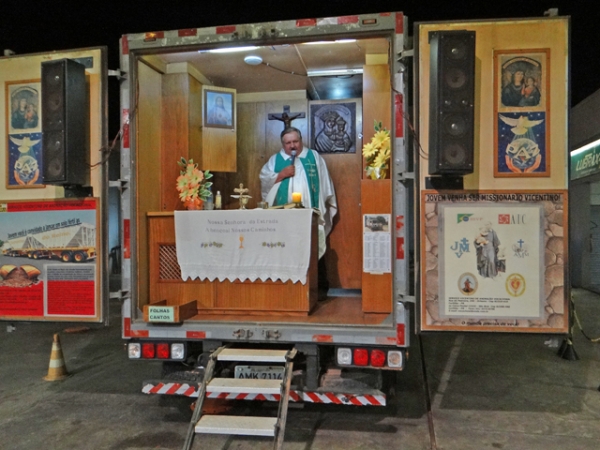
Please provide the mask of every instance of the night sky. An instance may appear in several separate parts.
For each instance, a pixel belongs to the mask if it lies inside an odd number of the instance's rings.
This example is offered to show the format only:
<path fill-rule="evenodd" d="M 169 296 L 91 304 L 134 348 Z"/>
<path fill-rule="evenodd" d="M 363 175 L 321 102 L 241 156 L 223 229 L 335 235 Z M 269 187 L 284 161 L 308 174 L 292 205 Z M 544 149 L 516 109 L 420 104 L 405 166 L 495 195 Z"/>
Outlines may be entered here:
<path fill-rule="evenodd" d="M 325 17 L 379 12 L 402 11 L 409 18 L 411 35 L 414 22 L 541 17 L 548 8 L 558 8 L 559 16 L 571 16 L 571 105 L 576 104 L 600 88 L 600 46 L 597 39 L 597 29 L 600 25 L 596 2 L 579 0 L 561 1 L 532 0 L 528 1 L 453 1 L 435 2 L 430 1 L 366 0 L 360 2 L 353 0 L 304 0 L 293 2 L 266 0 L 245 1 L 220 0 L 216 1 L 198 0 L 184 2 L 124 0 L 120 2 L 92 1 L 74 3 L 53 1 L 41 2 L 28 2 L 4 0 L 0 3 L 0 49 L 10 49 L 19 54 L 100 46 L 108 46 L 109 70 L 119 66 L 118 40 L 122 34 L 153 31 L 294 19 L 312 17 Z M 111 99 L 111 116 L 118 99 L 118 83 L 113 79 L 109 84 L 109 95 Z M 111 129 L 118 119 L 111 118 Z"/>

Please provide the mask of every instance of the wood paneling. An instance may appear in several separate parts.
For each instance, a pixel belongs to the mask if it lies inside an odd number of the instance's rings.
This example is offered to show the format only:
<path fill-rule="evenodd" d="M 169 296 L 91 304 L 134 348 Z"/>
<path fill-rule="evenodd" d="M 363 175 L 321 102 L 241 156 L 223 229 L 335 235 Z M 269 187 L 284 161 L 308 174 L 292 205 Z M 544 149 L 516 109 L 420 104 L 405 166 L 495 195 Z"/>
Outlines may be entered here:
<path fill-rule="evenodd" d="M 392 273 L 375 274 L 362 272 L 362 295 L 363 297 L 362 308 L 364 312 L 374 313 L 390 313 L 392 310 Z M 362 214 L 391 214 L 391 180 L 387 179 L 381 180 L 362 180 L 361 187 Z M 390 221 L 389 226 L 391 230 L 394 222 Z M 390 256 L 392 253 L 392 248 L 390 248 Z"/>
<path fill-rule="evenodd" d="M 136 111 L 132 113 L 137 120 L 136 128 L 137 132 L 136 137 L 136 190 L 137 214 L 135 222 L 136 252 L 133 256 L 137 263 L 138 307 L 148 303 L 148 234 L 146 216 L 147 211 L 156 211 L 160 209 L 161 191 L 157 186 L 158 176 L 161 172 L 161 117 L 162 87 L 161 74 L 142 63 L 138 63 L 139 88 Z"/>

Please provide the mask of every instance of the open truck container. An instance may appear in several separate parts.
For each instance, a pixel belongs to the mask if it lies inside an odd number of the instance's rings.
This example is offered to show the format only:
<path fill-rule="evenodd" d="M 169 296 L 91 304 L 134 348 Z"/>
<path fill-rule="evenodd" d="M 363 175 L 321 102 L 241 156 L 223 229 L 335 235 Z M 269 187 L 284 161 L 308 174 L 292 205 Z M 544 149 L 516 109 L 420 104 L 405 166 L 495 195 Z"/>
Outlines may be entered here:
<path fill-rule="evenodd" d="M 166 367 L 182 376 L 201 372 L 207 355 L 224 344 L 254 348 L 297 348 L 291 399 L 328 403 L 386 405 L 381 374 L 404 369 L 409 342 L 408 285 L 408 201 L 410 189 L 398 178 L 408 170 L 403 120 L 406 106 L 404 65 L 399 63 L 405 46 L 406 19 L 401 12 L 130 34 L 121 38 L 121 92 L 122 118 L 121 189 L 123 241 L 123 337 L 127 339 L 130 359 L 164 358 Z M 248 209 L 255 209 L 260 198 L 259 172 L 270 156 L 281 148 L 282 120 L 269 120 L 285 113 L 294 118 L 292 124 L 302 131 L 305 146 L 314 148 L 315 136 L 323 127 L 322 114 L 332 110 L 345 119 L 352 146 L 340 152 L 323 153 L 337 193 L 338 209 L 325 258 L 329 288 L 325 301 L 316 301 L 316 258 L 304 286 L 300 283 L 183 280 L 177 258 L 173 211 L 184 209 L 175 187 L 180 157 L 192 158 L 200 168 L 214 173 L 213 194 L 220 190 L 224 209 L 238 209 L 239 203 L 230 196 L 241 183 L 250 190 Z M 389 177 L 377 180 L 367 179 L 361 149 L 375 135 L 375 121 L 390 131 L 392 152 Z M 209 127 L 203 121 L 211 94 L 222 93 L 232 107 L 233 118 L 231 127 Z M 148 393 L 198 395 L 197 386 L 182 381 L 164 379 L 145 382 L 143 390 Z M 363 236 L 369 220 L 379 221 L 384 243 L 373 256 L 363 251 Z M 278 377 L 267 367 L 230 367 L 236 377 Z M 371 257 L 377 258 L 378 268 L 374 268 Z"/>

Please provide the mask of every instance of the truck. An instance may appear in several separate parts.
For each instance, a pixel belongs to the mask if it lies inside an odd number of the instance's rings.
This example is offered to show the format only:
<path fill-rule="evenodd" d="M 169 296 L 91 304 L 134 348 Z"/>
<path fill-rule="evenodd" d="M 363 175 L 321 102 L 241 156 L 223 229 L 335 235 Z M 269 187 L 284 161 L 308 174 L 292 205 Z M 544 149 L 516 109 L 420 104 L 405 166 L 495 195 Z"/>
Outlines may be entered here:
<path fill-rule="evenodd" d="M 394 12 L 127 34 L 120 39 L 120 68 L 109 72 L 120 80 L 120 131 L 110 145 L 106 135 L 106 88 L 100 85 L 101 72 L 108 73 L 104 50 L 87 49 L 29 58 L 37 65 L 64 57 L 85 65 L 89 90 L 91 130 L 89 187 L 100 200 L 86 207 L 99 210 L 98 265 L 98 303 L 88 308 L 90 320 L 102 320 L 108 301 L 107 216 L 120 216 L 121 287 L 110 296 L 122 300 L 122 334 L 131 363 L 162 361 L 163 374 L 143 382 L 142 393 L 198 398 L 189 432 L 224 432 L 226 419 L 198 421 L 205 398 L 280 401 L 277 420 L 251 424 L 249 433 L 283 437 L 288 401 L 363 406 L 385 406 L 397 375 L 407 364 L 411 339 L 416 331 L 567 333 L 569 328 L 567 226 L 568 18 L 549 16 L 540 19 L 417 24 L 410 39 L 405 15 Z M 289 124 L 300 131 L 306 146 L 317 150 L 326 163 L 336 191 L 338 208 L 322 259 L 318 259 L 318 219 L 308 208 L 266 209 L 259 178 L 262 166 L 281 148 L 280 134 Z M 286 263 L 302 252 L 307 262 L 303 269 L 265 277 L 260 270 L 242 271 L 232 263 L 229 276 L 217 271 L 219 252 L 248 255 L 249 251 L 277 253 Z M 206 211 L 186 211 L 176 187 L 182 161 L 212 175 L 212 190 L 221 202 L 206 202 Z M 80 196 L 86 192 L 61 179 L 45 197 Z M 106 163 L 120 140 L 120 175 L 108 183 Z M 36 88 L 12 81 L 7 88 L 17 111 L 20 90 Z M 119 212 L 108 199 L 108 185 L 118 194 Z M 213 105 L 224 111 L 219 119 L 210 119 Z M 0 210 L 19 211 L 29 206 L 18 203 Z M 534 95 L 521 86 L 525 76 Z M 35 79 L 32 69 L 23 80 Z"/>
<path fill-rule="evenodd" d="M 45 231 L 28 232 L 24 235 L 7 240 L 3 247 L 2 254 L 13 257 L 27 257 L 31 259 L 59 259 L 64 262 L 83 262 L 96 257 L 96 227 L 90 224 L 82 223 Z"/>

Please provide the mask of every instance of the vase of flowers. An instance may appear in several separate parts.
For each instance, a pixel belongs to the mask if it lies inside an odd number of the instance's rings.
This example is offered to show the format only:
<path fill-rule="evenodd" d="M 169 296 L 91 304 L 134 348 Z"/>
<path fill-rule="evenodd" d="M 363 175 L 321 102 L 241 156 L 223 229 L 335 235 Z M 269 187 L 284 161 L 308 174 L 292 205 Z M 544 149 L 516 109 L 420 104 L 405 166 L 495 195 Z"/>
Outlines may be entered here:
<path fill-rule="evenodd" d="M 375 134 L 370 141 L 363 146 L 362 153 L 366 163 L 366 173 L 367 177 L 373 180 L 386 178 L 389 170 L 389 162 L 391 155 L 391 140 L 389 130 L 383 127 L 382 123 L 375 120 L 374 123 Z"/>
<path fill-rule="evenodd" d="M 181 168 L 180 175 L 176 180 L 176 187 L 179 193 L 179 197 L 188 210 L 197 210 L 202 209 L 203 204 L 211 195 L 211 187 L 213 183 L 209 181 L 213 175 L 207 170 L 203 172 L 198 168 L 197 164 L 193 162 L 193 159 L 186 160 L 182 156 L 178 163 Z"/>

